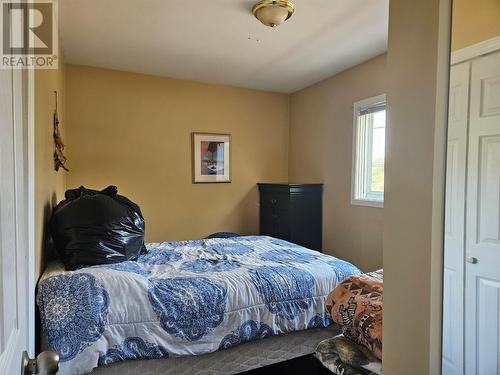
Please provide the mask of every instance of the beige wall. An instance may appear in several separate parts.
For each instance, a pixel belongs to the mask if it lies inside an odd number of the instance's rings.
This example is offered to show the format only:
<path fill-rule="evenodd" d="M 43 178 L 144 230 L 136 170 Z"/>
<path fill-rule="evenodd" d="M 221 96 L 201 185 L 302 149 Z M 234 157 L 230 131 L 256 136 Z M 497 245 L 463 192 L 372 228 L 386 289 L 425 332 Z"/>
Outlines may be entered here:
<path fill-rule="evenodd" d="M 59 111 L 60 128 L 64 139 L 65 129 L 67 123 L 65 114 L 65 70 L 63 65 L 59 70 L 35 70 L 35 209 L 36 273 L 37 278 L 42 273 L 47 256 L 47 223 L 54 205 L 63 198 L 66 184 L 66 172 L 62 171 L 56 172 L 54 166 L 53 116 L 55 107 L 55 100 L 54 91 L 58 90 L 59 103 L 58 107 Z"/>
<path fill-rule="evenodd" d="M 453 7 L 452 42 L 452 50 L 460 49 L 471 45 L 500 35 L 500 0 L 453 0 Z"/>
<path fill-rule="evenodd" d="M 323 247 L 327 253 L 352 262 L 367 271 L 382 268 L 382 251 L 383 209 L 379 208 L 356 206 L 351 205 L 351 185 L 353 126 L 353 102 L 386 92 L 386 56 L 383 55 L 357 66 L 300 91 L 291 96 L 291 114 L 289 176 L 291 182 L 324 182 L 323 229 Z"/>
<path fill-rule="evenodd" d="M 389 19 L 389 35 L 387 61 L 388 81 L 388 120 L 386 138 L 385 198 L 384 211 L 383 261 L 384 265 L 384 324 L 383 328 L 384 346 L 383 358 L 385 375 L 414 374 L 440 374 L 441 307 L 443 239 L 445 157 L 449 59 L 449 27 L 451 16 L 450 0 L 401 0 L 390 2 Z"/>
<path fill-rule="evenodd" d="M 288 176 L 289 96 L 217 85 L 212 85 L 95 68 L 67 65 L 67 131 L 69 167 L 67 186 L 71 189 L 80 185 L 99 189 L 111 184 L 117 185 L 120 192 L 140 205 L 146 220 L 146 240 L 153 241 L 200 238 L 216 231 L 234 231 L 242 233 L 258 233 L 258 201 L 257 182 L 284 182 Z M 191 135 L 192 131 L 228 133 L 232 134 L 232 184 L 192 184 L 191 163 Z"/>

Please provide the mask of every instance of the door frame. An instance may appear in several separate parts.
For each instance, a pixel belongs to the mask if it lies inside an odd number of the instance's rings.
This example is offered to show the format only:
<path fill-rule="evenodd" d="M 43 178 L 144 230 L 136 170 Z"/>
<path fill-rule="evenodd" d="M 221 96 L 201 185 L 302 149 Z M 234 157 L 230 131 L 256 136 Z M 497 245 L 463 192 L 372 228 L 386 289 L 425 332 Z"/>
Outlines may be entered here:
<path fill-rule="evenodd" d="M 450 65 L 455 65 L 478 57 L 484 55 L 500 50 L 500 36 L 497 36 L 461 49 L 452 52 Z"/>
<path fill-rule="evenodd" d="M 35 71 L 32 67 L 25 71 L 25 88 L 27 92 L 25 96 L 27 112 L 25 113 L 27 125 L 27 138 L 26 142 L 27 150 L 27 193 L 28 237 L 27 241 L 28 247 L 28 301 L 27 305 L 28 309 L 28 346 L 27 350 L 31 358 L 35 356 L 35 346 L 36 330 L 35 325 L 36 315 L 35 292 L 37 280 L 36 273 L 35 228 Z"/>
<path fill-rule="evenodd" d="M 450 67 L 461 64 L 465 62 L 471 63 L 475 59 L 488 54 L 500 51 L 500 36 L 497 36 L 469 46 L 468 46 L 458 50 L 451 52 Z M 465 291 L 466 274 L 465 259 L 467 247 L 466 235 L 466 222 L 465 222 L 467 214 L 465 214 L 464 221 L 464 249 L 463 260 L 464 264 L 463 281 L 463 288 L 462 292 L 464 305 L 463 308 L 462 320 L 461 324 L 463 328 L 463 343 L 462 354 L 463 352 L 462 370 L 465 374 L 466 368 L 465 335 L 467 319 L 465 315 L 465 299 L 466 289 Z M 468 167 L 468 147 L 467 145 L 466 158 L 466 179 L 467 181 Z M 442 334 L 444 338 L 444 332 L 442 329 Z M 467 140 L 469 135 L 467 130 Z M 444 263 L 443 265 L 443 273 L 444 271 Z M 465 202 L 465 207 L 468 205 Z M 444 290 L 444 283 L 443 285 L 443 292 Z"/>
<path fill-rule="evenodd" d="M 13 226 L 9 230 L 13 231 L 12 237 L 13 255 L 15 259 L 7 259 L 15 265 L 10 279 L 15 283 L 16 302 L 17 300 L 16 316 L 5 315 L 14 321 L 13 326 L 0 356 L 0 370 L 6 372 L 16 369 L 21 360 L 21 354 L 23 350 L 28 350 L 31 356 L 35 354 L 35 280 L 34 213 L 35 182 L 34 165 L 34 97 L 34 71 L 26 69 L 20 70 L 12 69 L 8 74 L 12 83 L 10 90 L 11 119 L 5 125 L 12 128 L 12 145 L 8 152 L 8 159 L 12 158 L 12 172 L 13 200 L 11 209 L 13 210 Z M 4 293 L 2 288 L 0 292 L 3 303 L 12 303 Z M 10 137 L 5 142 L 11 143 Z"/>

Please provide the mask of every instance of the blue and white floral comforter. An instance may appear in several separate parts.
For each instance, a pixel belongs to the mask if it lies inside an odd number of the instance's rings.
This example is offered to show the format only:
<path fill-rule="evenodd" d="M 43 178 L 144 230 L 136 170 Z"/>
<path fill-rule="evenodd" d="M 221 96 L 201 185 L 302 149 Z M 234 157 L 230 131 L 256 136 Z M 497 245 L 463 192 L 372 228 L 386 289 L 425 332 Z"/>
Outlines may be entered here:
<path fill-rule="evenodd" d="M 325 314 L 325 298 L 336 285 L 350 275 L 360 274 L 359 270 L 349 263 L 272 237 L 250 236 L 227 239 L 215 239 L 147 244 L 148 253 L 133 261 L 85 268 L 75 271 L 47 271 L 39 284 L 38 300 L 43 328 L 49 348 L 60 354 L 60 374 L 86 374 L 96 366 L 126 360 L 202 354 L 231 347 L 237 344 L 282 333 L 332 324 Z"/>

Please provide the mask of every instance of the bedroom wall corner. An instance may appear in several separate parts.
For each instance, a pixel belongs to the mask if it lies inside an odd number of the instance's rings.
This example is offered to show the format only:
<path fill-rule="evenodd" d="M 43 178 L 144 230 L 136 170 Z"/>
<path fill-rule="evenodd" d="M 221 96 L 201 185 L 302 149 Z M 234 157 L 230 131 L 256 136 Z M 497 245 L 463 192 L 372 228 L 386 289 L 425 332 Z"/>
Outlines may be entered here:
<path fill-rule="evenodd" d="M 36 280 L 42 275 L 50 250 L 50 244 L 47 225 L 53 207 L 63 198 L 66 187 L 66 172 L 60 169 L 57 173 L 54 169 L 54 163 L 53 154 L 54 150 L 53 129 L 53 116 L 55 108 L 55 96 L 54 91 L 58 91 L 58 108 L 61 132 L 64 140 L 67 126 L 65 106 L 65 75 L 66 69 L 64 64 L 60 64 L 58 70 L 45 70 L 39 69 L 35 70 L 35 262 Z"/>
<path fill-rule="evenodd" d="M 323 202 L 323 249 L 327 253 L 354 263 L 365 271 L 372 271 L 382 267 L 383 208 L 356 206 L 351 205 L 351 186 L 353 127 L 353 103 L 357 101 L 385 93 L 386 89 L 386 55 L 384 54 L 370 60 L 297 92 L 291 95 L 289 177 L 291 182 L 315 182 L 324 184 Z"/>

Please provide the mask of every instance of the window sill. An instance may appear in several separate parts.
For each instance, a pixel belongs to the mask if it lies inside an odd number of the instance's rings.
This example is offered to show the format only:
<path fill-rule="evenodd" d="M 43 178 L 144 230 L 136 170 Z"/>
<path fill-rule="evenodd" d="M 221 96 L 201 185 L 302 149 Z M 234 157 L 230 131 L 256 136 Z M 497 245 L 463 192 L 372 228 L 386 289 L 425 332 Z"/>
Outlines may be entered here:
<path fill-rule="evenodd" d="M 383 201 L 369 200 L 368 200 L 355 199 L 351 200 L 351 205 L 362 206 L 378 208 L 382 208 L 384 207 L 384 203 Z"/>

